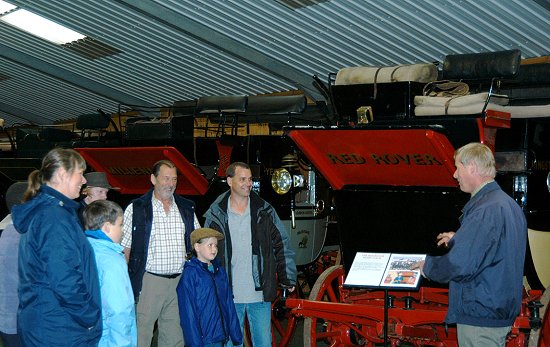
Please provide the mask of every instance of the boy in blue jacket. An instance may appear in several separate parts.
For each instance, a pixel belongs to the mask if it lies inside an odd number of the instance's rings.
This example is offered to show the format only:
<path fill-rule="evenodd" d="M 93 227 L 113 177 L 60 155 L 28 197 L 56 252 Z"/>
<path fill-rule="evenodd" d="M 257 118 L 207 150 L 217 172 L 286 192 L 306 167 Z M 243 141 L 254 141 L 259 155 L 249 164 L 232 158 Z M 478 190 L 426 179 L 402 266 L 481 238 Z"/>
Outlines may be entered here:
<path fill-rule="evenodd" d="M 185 339 L 186 347 L 222 347 L 230 340 L 235 345 L 241 345 L 243 338 L 233 300 L 232 292 L 229 286 L 227 274 L 216 258 L 218 252 L 217 245 L 218 241 L 224 238 L 223 234 L 211 228 L 200 228 L 193 231 L 190 236 L 193 247 L 193 257 L 185 263 L 183 273 L 177 288 L 177 292 L 180 317 L 180 321 Z"/>
<path fill-rule="evenodd" d="M 119 205 L 113 202 L 105 200 L 98 200 L 89 204 L 84 210 L 82 215 L 86 230 L 86 235 L 93 248 L 97 265 L 101 296 L 103 329 L 101 338 L 98 346 L 137 347 L 137 329 L 133 293 L 128 274 L 127 266 L 120 242 L 122 237 L 123 211 Z"/>

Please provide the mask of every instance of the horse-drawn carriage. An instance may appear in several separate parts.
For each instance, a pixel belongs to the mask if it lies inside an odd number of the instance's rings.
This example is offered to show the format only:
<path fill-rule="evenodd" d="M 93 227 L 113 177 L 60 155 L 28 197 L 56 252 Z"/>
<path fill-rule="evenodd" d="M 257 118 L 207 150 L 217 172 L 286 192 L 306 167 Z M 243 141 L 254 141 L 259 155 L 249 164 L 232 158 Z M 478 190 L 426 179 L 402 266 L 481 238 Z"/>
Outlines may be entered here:
<path fill-rule="evenodd" d="M 447 287 L 425 280 L 417 290 L 368 290 L 343 285 L 357 251 L 442 254 L 443 250 L 437 248 L 434 241 L 439 232 L 457 230 L 461 208 L 469 197 L 459 191 L 452 176 L 455 170 L 453 157 L 454 149 L 470 142 L 483 142 L 494 149 L 498 168 L 497 182 L 521 205 L 528 221 L 529 243 L 525 265 L 525 288 L 521 312 L 515 321 L 507 340 L 507 346 L 550 346 L 550 325 L 546 309 L 549 299 L 548 291 L 543 292 L 550 284 L 550 279 L 547 275 L 550 215 L 548 163 L 550 158 L 550 116 L 545 74 L 547 66 L 520 66 L 519 50 L 495 53 L 448 56 L 439 77 L 460 83 L 445 83 L 455 89 L 467 88 L 471 92 L 443 97 L 419 96 L 426 87 L 425 83 L 406 81 L 390 83 L 331 84 L 330 89 L 332 101 L 341 122 L 347 125 L 332 129 L 289 129 L 287 133 L 304 157 L 328 182 L 332 189 L 343 263 L 329 268 L 318 278 L 307 299 L 293 298 L 285 300 L 292 317 L 304 317 L 304 345 L 373 346 L 380 344 L 424 346 L 457 346 L 456 327 L 443 325 L 448 299 Z M 546 91 L 545 98 L 533 98 L 533 94 L 525 94 L 526 89 Z"/>
<path fill-rule="evenodd" d="M 142 118 L 127 120 L 121 144 L 113 144 L 116 138 L 66 138 L 68 146 L 77 147 L 94 170 L 107 172 L 110 182 L 122 189 L 118 199 L 122 204 L 135 194 L 148 190 L 151 163 L 163 157 L 174 161 L 179 169 L 179 192 L 196 200 L 200 214 L 225 187 L 224 170 L 231 161 L 240 160 L 250 164 L 254 175 L 254 189 L 274 206 L 287 227 L 309 295 L 306 300 L 300 289 L 287 299 L 282 298 L 273 304 L 274 345 L 285 346 L 291 338 L 298 319 L 304 318 L 304 345 L 371 346 L 378 344 L 425 346 L 456 346 L 456 328 L 443 325 L 447 304 L 447 287 L 424 280 L 418 290 L 383 291 L 345 287 L 343 283 L 357 252 L 384 252 L 442 254 L 433 241 L 439 232 L 458 229 L 458 216 L 469 197 L 460 191 L 454 178 L 453 150 L 469 142 L 482 142 L 494 149 L 498 168 L 497 182 L 519 203 L 527 218 L 529 230 L 529 246 L 526 259 L 524 300 L 507 342 L 507 346 L 550 346 L 550 325 L 546 309 L 550 295 L 545 289 L 550 285 L 548 257 L 545 252 L 550 242 L 550 198 L 548 173 L 550 169 L 550 73 L 547 64 L 535 66 L 520 65 L 519 50 L 493 53 L 447 56 L 441 71 L 429 63 L 421 66 L 346 70 L 338 76 L 331 76 L 327 85 L 317 79 L 317 84 L 327 98 L 328 111 L 306 106 L 304 95 L 253 97 L 239 96 L 205 97 L 196 101 L 175 103 L 169 118 L 162 120 Z M 339 254 L 308 272 L 321 253 L 330 244 Z M 21 154 L 25 148 L 37 149 L 33 132 L 21 130 Z M 253 123 L 267 123 L 268 133 L 253 135 L 248 128 Z M 11 170 L 15 163 L 0 162 L 4 178 L 16 179 Z M 426 89 L 426 85 L 439 87 L 452 96 L 442 97 L 422 96 L 438 89 Z M 428 84 L 441 79 L 462 83 Z M 99 114 L 99 123 L 106 127 L 104 116 Z M 33 166 L 28 160 L 19 165 Z M 87 127 L 100 127 L 92 121 Z"/>

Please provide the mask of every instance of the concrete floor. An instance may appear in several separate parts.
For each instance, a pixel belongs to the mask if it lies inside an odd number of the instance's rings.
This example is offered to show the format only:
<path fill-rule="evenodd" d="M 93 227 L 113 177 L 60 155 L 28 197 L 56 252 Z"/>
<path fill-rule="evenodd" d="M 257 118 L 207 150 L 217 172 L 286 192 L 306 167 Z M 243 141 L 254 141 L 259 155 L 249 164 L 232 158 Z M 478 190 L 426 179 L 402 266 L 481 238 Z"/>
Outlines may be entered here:
<path fill-rule="evenodd" d="M 287 347 L 300 347 L 304 346 L 303 341 L 303 319 L 298 319 L 294 333 Z M 1 338 L 0 339 L 0 347 L 4 347 Z M 157 347 L 156 343 L 154 342 L 153 341 L 152 347 Z M 286 325 L 286 321 L 282 322 Z M 279 341 L 278 337 L 275 341 Z"/>
<path fill-rule="evenodd" d="M 303 320 L 299 320 L 297 324 L 296 329 L 290 342 L 288 346 L 286 347 L 302 347 L 303 345 Z M 3 343 L 0 337 L 0 347 L 3 347 Z M 155 347 L 156 344 L 151 345 Z"/>
<path fill-rule="evenodd" d="M 303 339 L 303 319 L 298 319 L 296 327 L 294 333 L 288 345 L 288 347 L 300 347 L 304 346 Z M 277 338 L 276 341 L 278 341 Z"/>

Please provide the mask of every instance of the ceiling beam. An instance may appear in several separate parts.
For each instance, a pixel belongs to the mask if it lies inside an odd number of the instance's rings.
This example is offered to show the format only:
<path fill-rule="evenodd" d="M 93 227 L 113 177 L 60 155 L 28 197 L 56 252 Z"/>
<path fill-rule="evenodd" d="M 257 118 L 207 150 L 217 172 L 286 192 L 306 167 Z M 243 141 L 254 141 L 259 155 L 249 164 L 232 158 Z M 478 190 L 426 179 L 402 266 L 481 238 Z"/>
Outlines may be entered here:
<path fill-rule="evenodd" d="M 306 94 L 315 101 L 320 100 L 324 100 L 319 92 L 314 88 L 312 84 L 314 80 L 311 76 L 288 65 L 280 61 L 266 55 L 236 40 L 195 21 L 188 17 L 183 16 L 174 11 L 160 5 L 153 1 L 133 0 L 117 0 L 120 2 L 140 12 L 157 21 L 161 22 L 179 30 L 207 44 L 225 52 L 239 59 L 279 77 L 290 83 L 297 85 L 297 89 L 302 89 Z"/>
<path fill-rule="evenodd" d="M 45 74 L 67 83 L 122 104 L 131 105 L 136 105 L 150 107 L 156 106 L 145 101 L 92 80 L 57 66 L 44 61 L 0 43 L 0 56 L 16 63 Z"/>
<path fill-rule="evenodd" d="M 550 11 L 550 1 L 548 0 L 534 0 L 535 2 L 544 8 L 548 11 Z"/>
<path fill-rule="evenodd" d="M 45 125 L 52 124 L 52 120 L 46 118 L 24 110 L 18 108 L 4 103 L 0 103 L 0 111 L 9 115 L 13 117 L 25 120 L 33 124 Z"/>

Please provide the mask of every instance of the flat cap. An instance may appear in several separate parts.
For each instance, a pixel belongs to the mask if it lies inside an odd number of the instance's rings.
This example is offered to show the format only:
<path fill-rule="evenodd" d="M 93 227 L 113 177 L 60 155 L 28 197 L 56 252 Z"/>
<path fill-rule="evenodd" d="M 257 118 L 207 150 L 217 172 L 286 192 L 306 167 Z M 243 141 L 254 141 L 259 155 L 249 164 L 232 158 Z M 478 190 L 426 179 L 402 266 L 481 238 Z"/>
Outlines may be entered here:
<path fill-rule="evenodd" d="M 224 235 L 221 233 L 211 228 L 201 228 L 194 230 L 191 234 L 190 239 L 191 237 L 191 244 L 193 245 L 199 241 L 200 240 L 204 238 L 214 237 L 220 240 L 224 239 Z"/>
<path fill-rule="evenodd" d="M 121 188 L 111 186 L 108 181 L 105 172 L 90 172 L 83 175 L 86 179 L 86 186 L 89 187 L 99 187 L 109 189 L 113 189 L 117 190 Z"/>

